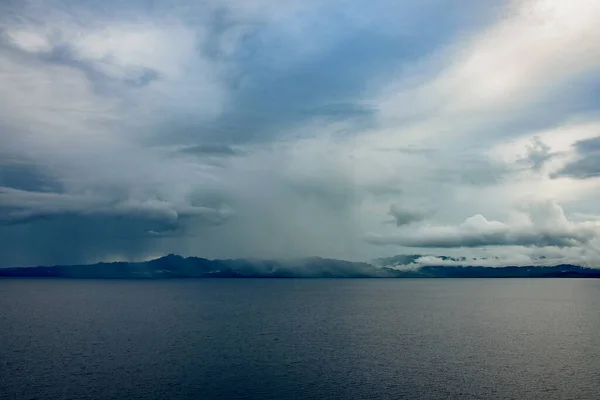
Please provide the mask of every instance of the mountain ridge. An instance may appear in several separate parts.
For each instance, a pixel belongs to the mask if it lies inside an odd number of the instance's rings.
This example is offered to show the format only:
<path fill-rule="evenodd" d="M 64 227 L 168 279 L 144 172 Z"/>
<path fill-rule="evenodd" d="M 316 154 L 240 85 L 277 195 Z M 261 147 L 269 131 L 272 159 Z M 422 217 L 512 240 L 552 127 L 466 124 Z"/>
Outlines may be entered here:
<path fill-rule="evenodd" d="M 127 279 L 210 278 L 529 278 L 534 277 L 541 278 L 564 277 L 600 278 L 600 270 L 571 264 L 563 264 L 551 266 L 510 266 L 500 267 L 457 265 L 429 265 L 404 268 L 366 263 L 316 257 L 278 260 L 248 259 L 218 259 L 212 260 L 199 257 L 183 257 L 172 253 L 162 257 L 147 261 L 137 262 L 102 262 L 93 264 L 44 266 L 7 268 L 0 269 L 0 277 L 37 278 Z M 399 260 L 412 260 L 416 255 L 394 256 Z"/>

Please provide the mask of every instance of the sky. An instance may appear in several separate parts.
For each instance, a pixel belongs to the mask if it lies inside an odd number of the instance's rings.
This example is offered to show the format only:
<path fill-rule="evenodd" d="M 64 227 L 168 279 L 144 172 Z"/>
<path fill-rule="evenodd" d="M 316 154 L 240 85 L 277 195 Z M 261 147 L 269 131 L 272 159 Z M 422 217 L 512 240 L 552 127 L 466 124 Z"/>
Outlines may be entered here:
<path fill-rule="evenodd" d="M 447 262 L 438 256 L 464 257 L 460 263 L 494 266 L 571 263 L 600 267 L 600 3 L 596 0 L 376 0 L 365 2 L 354 0 L 131 0 L 7 0 L 0 2 L 0 267 L 149 259 L 169 253 L 210 258 L 289 258 L 315 256 L 361 261 L 401 254 L 421 254 L 420 264 Z"/>

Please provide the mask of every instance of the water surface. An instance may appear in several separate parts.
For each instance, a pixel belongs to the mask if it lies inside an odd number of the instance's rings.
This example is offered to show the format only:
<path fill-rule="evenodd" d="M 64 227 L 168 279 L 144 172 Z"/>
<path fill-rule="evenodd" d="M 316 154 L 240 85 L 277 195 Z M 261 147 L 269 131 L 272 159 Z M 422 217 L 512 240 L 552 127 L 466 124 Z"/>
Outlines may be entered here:
<path fill-rule="evenodd" d="M 299 280 L 185 280 L 145 281 L 9 279 L 0 281 L 0 399 L 321 399 L 417 398 L 428 399 L 600 399 L 600 280 L 561 279 Z"/>

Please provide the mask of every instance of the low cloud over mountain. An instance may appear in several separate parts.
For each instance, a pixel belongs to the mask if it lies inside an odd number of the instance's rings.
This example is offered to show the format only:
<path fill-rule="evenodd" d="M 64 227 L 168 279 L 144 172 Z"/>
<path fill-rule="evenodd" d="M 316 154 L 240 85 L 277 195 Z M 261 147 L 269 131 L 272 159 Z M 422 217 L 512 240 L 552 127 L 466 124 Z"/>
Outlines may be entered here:
<path fill-rule="evenodd" d="M 314 257 L 303 259 L 273 260 L 242 259 L 230 260 L 211 260 L 193 257 L 185 258 L 173 254 L 150 261 L 133 263 L 120 262 L 86 265 L 16 268 L 0 269 L 0 277 L 74 278 L 85 279 L 156 279 L 179 278 L 414 278 L 487 277 L 579 277 L 600 278 L 600 270 L 573 265 L 564 264 L 552 266 L 506 266 L 502 268 L 490 268 L 475 263 L 476 260 L 460 260 L 449 257 L 437 257 L 409 255 L 378 259 L 374 264 L 352 262 Z"/>

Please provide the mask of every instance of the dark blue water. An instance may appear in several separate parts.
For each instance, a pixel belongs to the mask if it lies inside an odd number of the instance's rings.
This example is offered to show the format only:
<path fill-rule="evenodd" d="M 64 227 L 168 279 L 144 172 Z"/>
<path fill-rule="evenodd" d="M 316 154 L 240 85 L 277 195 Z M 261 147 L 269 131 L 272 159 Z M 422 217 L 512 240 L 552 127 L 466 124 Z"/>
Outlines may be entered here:
<path fill-rule="evenodd" d="M 600 280 L 550 279 L 447 280 L 209 280 L 145 281 L 0 280 L 0 399 L 386 399 L 600 399 Z"/>

